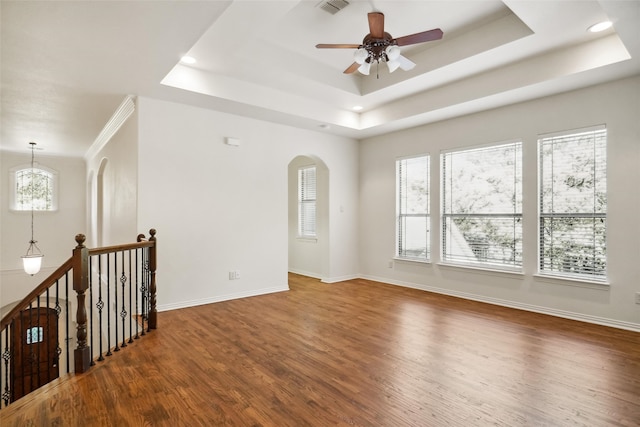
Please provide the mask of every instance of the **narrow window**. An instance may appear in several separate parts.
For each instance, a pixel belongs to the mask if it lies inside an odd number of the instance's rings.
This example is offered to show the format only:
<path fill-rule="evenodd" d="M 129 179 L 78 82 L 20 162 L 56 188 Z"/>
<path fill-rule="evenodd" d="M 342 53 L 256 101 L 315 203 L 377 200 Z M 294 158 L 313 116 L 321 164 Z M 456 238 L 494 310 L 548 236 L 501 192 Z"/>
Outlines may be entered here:
<path fill-rule="evenodd" d="M 598 128 L 539 138 L 539 175 L 540 181 L 539 216 L 540 249 L 539 265 L 540 273 L 572 277 L 604 280 L 606 276 L 606 216 L 607 204 L 606 181 L 606 148 L 607 136 L 605 127 Z"/>
<path fill-rule="evenodd" d="M 313 165 L 312 167 L 306 167 L 298 169 L 298 235 L 301 237 L 316 237 L 316 169 Z"/>
<path fill-rule="evenodd" d="M 429 182 L 429 166 L 430 156 L 423 156 L 396 160 L 396 180 L 397 184 L 396 207 L 396 254 L 397 258 L 403 258 L 428 261 L 430 257 L 430 223 Z"/>
<path fill-rule="evenodd" d="M 56 186 L 57 172 L 40 167 L 34 168 L 22 166 L 11 170 L 10 180 L 12 185 L 11 200 L 12 209 L 18 211 L 30 211 L 33 205 L 33 210 L 38 211 L 52 211 L 57 209 L 56 202 L 57 197 L 56 190 Z"/>
<path fill-rule="evenodd" d="M 491 146 L 442 153 L 442 262 L 467 264 L 495 268 L 522 268 L 522 142 L 516 142 Z"/>

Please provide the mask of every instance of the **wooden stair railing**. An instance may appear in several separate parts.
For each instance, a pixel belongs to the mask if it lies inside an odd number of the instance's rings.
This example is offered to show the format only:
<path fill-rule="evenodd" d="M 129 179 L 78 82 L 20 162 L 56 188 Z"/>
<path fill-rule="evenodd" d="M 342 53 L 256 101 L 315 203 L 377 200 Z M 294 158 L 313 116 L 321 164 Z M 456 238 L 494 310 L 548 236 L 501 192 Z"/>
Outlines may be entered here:
<path fill-rule="evenodd" d="M 75 238 L 77 245 L 73 250 L 72 256 L 8 312 L 2 319 L 0 325 L 0 409 L 59 376 L 61 363 L 66 361 L 66 372 L 84 373 L 93 365 L 120 350 L 157 327 L 156 283 L 157 249 L 156 230 L 151 228 L 149 240 L 142 234 L 138 235 L 135 243 L 89 249 L 84 246 L 85 236 L 79 233 Z M 75 326 L 76 347 L 71 352 L 70 343 L 73 339 L 70 329 Z M 76 294 L 75 302 L 70 295 L 70 283 Z M 74 307 L 76 312 L 74 325 L 72 314 Z M 97 347 L 99 356 L 94 358 Z"/>

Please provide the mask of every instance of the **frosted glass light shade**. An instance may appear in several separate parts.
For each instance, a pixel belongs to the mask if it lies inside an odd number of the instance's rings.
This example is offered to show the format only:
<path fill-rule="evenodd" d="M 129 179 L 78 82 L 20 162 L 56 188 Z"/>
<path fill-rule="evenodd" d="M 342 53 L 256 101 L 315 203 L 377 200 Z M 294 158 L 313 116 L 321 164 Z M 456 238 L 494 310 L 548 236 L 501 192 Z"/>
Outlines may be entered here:
<path fill-rule="evenodd" d="M 400 48 L 396 46 L 388 46 L 385 50 L 385 52 L 388 58 L 391 62 L 395 61 L 400 56 L 401 52 Z"/>
<path fill-rule="evenodd" d="M 401 64 L 397 61 L 387 61 L 387 65 L 390 73 L 394 72 L 400 65 Z"/>
<path fill-rule="evenodd" d="M 23 263 L 23 267 L 25 272 L 30 275 L 35 275 L 40 271 L 43 255 L 39 254 L 40 255 L 26 255 L 22 256 Z"/>
<path fill-rule="evenodd" d="M 354 53 L 354 61 L 359 64 L 364 64 L 369 55 L 368 51 L 367 50 L 363 48 L 358 48 Z"/>
<path fill-rule="evenodd" d="M 362 63 L 358 69 L 358 71 L 364 75 L 369 75 L 370 71 L 371 64 L 366 62 Z"/>

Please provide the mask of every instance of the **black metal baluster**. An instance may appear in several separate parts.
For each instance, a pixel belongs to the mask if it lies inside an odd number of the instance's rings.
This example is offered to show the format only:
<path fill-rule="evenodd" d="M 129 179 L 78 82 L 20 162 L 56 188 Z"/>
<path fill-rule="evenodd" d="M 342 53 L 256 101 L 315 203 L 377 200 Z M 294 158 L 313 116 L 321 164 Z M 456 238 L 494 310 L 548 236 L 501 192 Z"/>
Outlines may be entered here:
<path fill-rule="evenodd" d="M 111 331 L 110 312 L 111 314 L 110 305 L 110 281 L 111 283 L 110 276 L 110 258 L 108 254 L 106 255 L 107 263 L 106 269 L 107 273 L 106 285 L 107 287 L 106 291 L 107 295 L 107 345 L 108 349 L 106 355 L 107 356 L 112 356 L 111 347 Z"/>
<path fill-rule="evenodd" d="M 98 301 L 96 304 L 98 311 L 99 348 L 100 355 L 99 353 L 98 361 L 104 361 L 103 352 L 103 319 L 102 312 L 104 305 L 102 297 L 102 271 L 101 262 L 102 256 L 98 254 Z"/>
<path fill-rule="evenodd" d="M 120 280 L 122 288 L 121 296 L 122 302 L 120 314 L 121 319 L 122 323 L 122 341 L 121 348 L 127 347 L 126 340 L 126 321 L 127 313 L 125 303 L 125 285 L 127 281 L 127 277 L 125 273 L 125 251 L 121 251 L 121 263 L 122 267 Z"/>
<path fill-rule="evenodd" d="M 60 357 L 62 350 L 60 344 L 59 322 L 62 309 L 59 302 L 59 280 L 56 280 L 55 285 L 55 300 L 56 324 L 56 328 L 58 329 L 58 333 L 56 347 L 56 364 L 59 370 L 60 361 Z M 68 324 L 68 313 L 66 321 Z"/>
<path fill-rule="evenodd" d="M 26 380 L 25 365 L 28 365 L 30 386 L 33 382 L 32 368 L 32 355 L 28 346 L 25 350 L 25 342 L 27 346 L 30 341 L 29 333 L 30 335 L 33 322 L 32 318 L 33 312 L 33 303 L 30 303 L 29 307 L 29 311 L 28 328 L 26 328 L 28 340 L 23 335 L 20 339 L 21 345 L 21 352 L 19 352 L 23 355 L 22 372 L 22 395 L 25 395 L 27 389 Z M 24 363 L 25 360 L 24 356 L 27 350 L 29 351 L 28 355 L 26 359 L 28 363 Z M 23 330 L 24 333 L 24 327 Z"/>
<path fill-rule="evenodd" d="M 132 325 L 133 317 L 134 313 L 132 303 L 132 290 L 133 286 L 132 275 L 132 264 L 131 266 L 132 258 L 132 254 L 131 250 L 128 250 L 128 255 L 129 277 L 129 308 L 132 312 L 129 318 L 129 343 L 134 343 L 133 338 Z"/>
<path fill-rule="evenodd" d="M 139 254 L 141 249 L 135 249 L 135 307 L 136 323 L 135 321 L 136 328 L 136 332 L 135 339 L 140 339 L 139 330 L 139 321 L 140 317 L 138 292 L 139 290 Z"/>
<path fill-rule="evenodd" d="M 34 349 L 31 354 L 34 354 L 35 369 L 36 373 L 35 378 L 36 376 L 35 386 L 30 390 L 35 390 L 41 382 L 40 373 L 40 353 L 39 349 L 40 343 L 39 336 L 40 338 L 40 332 L 41 324 L 40 326 L 41 314 L 41 295 L 37 295 L 37 308 L 35 332 L 36 332 L 35 343 L 32 333 L 31 344 L 32 342 L 31 348 Z M 32 383 L 33 386 L 33 380 Z"/>
<path fill-rule="evenodd" d="M 71 314 L 69 310 L 69 274 L 68 271 L 65 275 L 65 301 L 66 323 L 65 321 L 66 327 L 66 336 L 65 341 L 66 351 L 66 355 L 67 373 L 70 373 L 71 368 L 70 367 L 70 337 L 71 339 L 69 328 L 71 321 Z"/>
<path fill-rule="evenodd" d="M 45 293 L 46 303 L 46 323 L 47 327 L 46 332 L 47 333 L 43 332 L 43 338 L 46 342 L 45 347 L 46 347 L 47 369 L 47 374 L 46 381 L 49 381 L 51 378 L 51 374 L 52 362 L 54 367 L 57 364 L 54 357 L 53 361 L 49 359 L 51 354 L 49 335 L 51 329 L 50 315 L 49 288 L 47 288 Z"/>
<path fill-rule="evenodd" d="M 141 284 L 140 288 L 141 304 L 141 310 L 140 314 L 141 324 L 141 336 L 147 335 L 146 334 L 145 322 L 146 318 L 146 287 L 145 264 L 146 260 L 145 253 L 146 249 L 142 247 L 141 264 Z"/>
<path fill-rule="evenodd" d="M 93 304 L 94 299 L 93 294 L 93 279 L 92 258 L 90 255 L 88 260 L 89 264 L 88 266 L 89 278 L 89 314 L 90 352 L 90 366 L 95 365 L 94 352 L 95 343 L 94 342 L 94 327 Z"/>
<path fill-rule="evenodd" d="M 114 315 L 115 337 L 115 346 L 114 351 L 120 351 L 119 344 L 119 334 L 118 327 L 119 329 L 118 318 L 119 313 L 118 310 L 118 267 L 117 265 L 118 261 L 117 256 L 117 252 L 113 252 L 113 262 L 114 266 L 113 270 L 114 276 Z"/>
<path fill-rule="evenodd" d="M 2 357 L 4 361 L 5 372 L 4 379 L 4 389 L 2 395 L 2 399 L 4 402 L 5 406 L 7 406 L 11 400 L 11 395 L 12 391 L 9 386 L 10 374 L 10 366 L 9 364 L 12 356 L 11 352 L 10 337 L 9 331 L 10 327 L 5 328 L 5 348 L 2 353 Z"/>

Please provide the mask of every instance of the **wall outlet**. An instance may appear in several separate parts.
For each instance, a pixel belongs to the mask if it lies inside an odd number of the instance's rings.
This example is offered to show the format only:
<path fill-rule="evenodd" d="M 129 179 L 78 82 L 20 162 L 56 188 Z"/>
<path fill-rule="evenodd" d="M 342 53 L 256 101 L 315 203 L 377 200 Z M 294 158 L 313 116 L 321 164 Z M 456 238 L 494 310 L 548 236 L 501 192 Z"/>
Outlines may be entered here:
<path fill-rule="evenodd" d="M 235 279 L 240 279 L 240 272 L 236 270 L 235 272 L 234 270 L 235 275 Z"/>
<path fill-rule="evenodd" d="M 388 261 L 388 268 L 393 268 L 393 260 L 389 260 L 391 261 Z"/>
<path fill-rule="evenodd" d="M 636 292 L 635 295 L 635 302 L 636 304 L 640 304 L 640 292 Z"/>
<path fill-rule="evenodd" d="M 238 271 L 229 271 L 229 280 L 233 280 L 240 279 L 240 272 Z"/>

